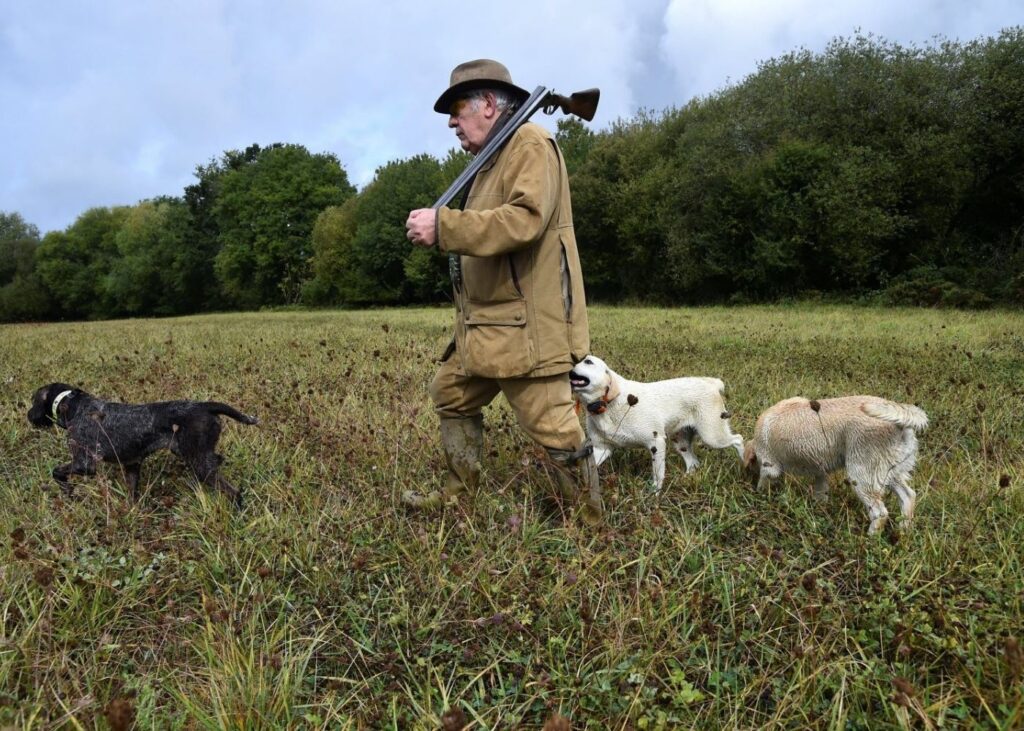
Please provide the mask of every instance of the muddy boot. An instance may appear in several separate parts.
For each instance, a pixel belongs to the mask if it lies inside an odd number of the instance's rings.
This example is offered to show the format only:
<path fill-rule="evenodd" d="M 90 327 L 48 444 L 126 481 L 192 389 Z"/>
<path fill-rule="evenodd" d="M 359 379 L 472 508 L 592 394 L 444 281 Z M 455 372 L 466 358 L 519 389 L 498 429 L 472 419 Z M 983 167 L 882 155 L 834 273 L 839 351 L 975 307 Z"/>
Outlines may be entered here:
<path fill-rule="evenodd" d="M 551 473 L 554 479 L 555 486 L 562 498 L 567 504 L 577 506 L 579 514 L 586 523 L 593 525 L 599 524 L 603 516 L 603 505 L 598 471 L 593 455 L 592 446 L 588 440 L 580 450 L 574 452 L 568 450 L 546 449 L 552 465 Z"/>
<path fill-rule="evenodd" d="M 441 431 L 441 440 L 448 468 L 446 483 L 441 491 L 432 491 L 424 495 L 411 490 L 402 494 L 402 501 L 410 507 L 422 509 L 433 509 L 458 502 L 460 498 L 474 494 L 479 484 L 483 447 L 483 414 L 465 418 L 442 418 L 440 423 Z"/>

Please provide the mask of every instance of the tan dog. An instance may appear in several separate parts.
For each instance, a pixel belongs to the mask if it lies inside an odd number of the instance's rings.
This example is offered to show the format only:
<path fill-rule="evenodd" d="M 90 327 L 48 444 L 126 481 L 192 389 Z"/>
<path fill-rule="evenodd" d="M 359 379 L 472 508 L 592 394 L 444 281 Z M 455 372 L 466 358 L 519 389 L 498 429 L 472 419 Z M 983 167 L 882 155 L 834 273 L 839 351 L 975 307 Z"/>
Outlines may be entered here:
<path fill-rule="evenodd" d="M 723 396 L 725 385 L 720 379 L 707 377 L 685 377 L 646 383 L 629 380 L 612 371 L 600 358 L 589 354 L 573 368 L 569 375 L 571 387 L 575 395 L 586 408 L 587 433 L 593 445 L 595 461 L 599 466 L 616 447 L 644 447 L 651 452 L 654 488 L 660 491 L 665 475 L 667 448 L 669 441 L 684 459 L 688 474 L 700 464 L 692 449 L 692 440 L 696 435 L 709 447 L 720 449 L 732 447 L 743 457 L 743 438 L 731 432 Z"/>
<path fill-rule="evenodd" d="M 918 444 L 916 434 L 928 426 L 927 414 L 917 406 L 896 403 L 872 396 L 850 396 L 816 401 L 800 397 L 783 400 L 762 413 L 758 419 L 753 439 L 745 445 L 743 462 L 745 470 L 757 477 L 757 488 L 763 488 L 784 474 L 809 474 L 815 477 L 814 496 L 820 502 L 828 498 L 827 474 L 844 467 L 854 490 L 867 509 L 870 517 L 869 535 L 876 533 L 884 527 L 889 514 L 882 500 L 889 489 L 899 497 L 905 527 L 912 521 L 917 495 L 908 483 L 915 464 Z"/>

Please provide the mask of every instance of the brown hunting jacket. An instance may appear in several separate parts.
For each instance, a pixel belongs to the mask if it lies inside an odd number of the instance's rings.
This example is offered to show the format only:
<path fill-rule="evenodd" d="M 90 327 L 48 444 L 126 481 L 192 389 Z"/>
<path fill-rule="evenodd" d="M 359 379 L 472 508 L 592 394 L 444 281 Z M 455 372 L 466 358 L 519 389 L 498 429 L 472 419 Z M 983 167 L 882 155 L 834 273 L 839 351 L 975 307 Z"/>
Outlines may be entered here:
<path fill-rule="evenodd" d="M 455 343 L 463 371 L 469 375 L 496 378 L 552 375 L 566 372 L 589 351 L 589 333 L 581 269 L 574 232 L 567 171 L 554 139 L 544 128 L 528 122 L 516 131 L 500 153 L 478 172 L 463 210 L 441 208 L 438 213 L 438 247 L 442 251 L 461 255 L 463 287 L 455 291 L 456 312 Z"/>

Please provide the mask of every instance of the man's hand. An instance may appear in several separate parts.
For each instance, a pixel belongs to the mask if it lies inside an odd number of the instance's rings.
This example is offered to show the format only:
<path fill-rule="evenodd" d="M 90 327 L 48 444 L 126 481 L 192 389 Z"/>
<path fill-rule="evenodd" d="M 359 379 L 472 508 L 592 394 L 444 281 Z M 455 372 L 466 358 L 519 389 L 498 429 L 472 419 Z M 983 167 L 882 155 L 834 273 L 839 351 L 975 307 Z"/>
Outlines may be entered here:
<path fill-rule="evenodd" d="M 433 246 L 436 242 L 436 211 L 431 208 L 412 210 L 406 220 L 407 237 L 412 244 L 428 247 Z"/>

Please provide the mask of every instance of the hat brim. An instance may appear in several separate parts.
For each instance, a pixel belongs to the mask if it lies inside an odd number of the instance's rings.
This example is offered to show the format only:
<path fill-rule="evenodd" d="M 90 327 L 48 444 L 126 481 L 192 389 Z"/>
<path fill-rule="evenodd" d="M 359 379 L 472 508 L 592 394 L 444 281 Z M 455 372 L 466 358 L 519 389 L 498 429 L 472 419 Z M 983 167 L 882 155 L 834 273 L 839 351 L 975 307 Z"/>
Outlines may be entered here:
<path fill-rule="evenodd" d="M 513 84 L 498 80 L 474 79 L 458 83 L 448 88 L 435 102 L 434 111 L 449 116 L 452 104 L 469 92 L 481 89 L 497 89 L 510 93 L 514 98 L 516 103 L 520 103 L 530 96 L 529 92 Z"/>

